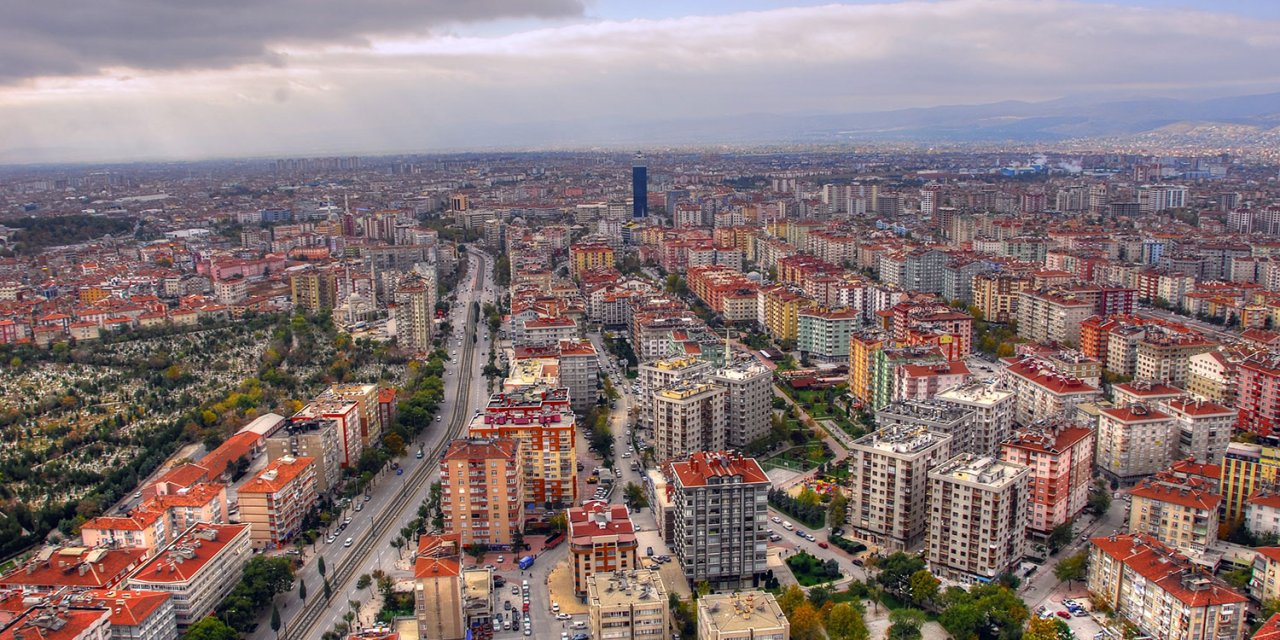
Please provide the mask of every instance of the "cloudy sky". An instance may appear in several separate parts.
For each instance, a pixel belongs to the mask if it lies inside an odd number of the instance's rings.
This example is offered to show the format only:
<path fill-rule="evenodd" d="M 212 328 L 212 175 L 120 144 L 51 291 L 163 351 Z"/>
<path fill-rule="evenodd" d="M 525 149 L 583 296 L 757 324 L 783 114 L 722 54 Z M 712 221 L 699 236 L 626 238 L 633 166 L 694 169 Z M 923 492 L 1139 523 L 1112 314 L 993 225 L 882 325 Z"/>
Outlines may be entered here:
<path fill-rule="evenodd" d="M 1220 96 L 1280 90 L 1280 3 L 1269 0 L 1174 1 L 1008 0 L 867 1 L 842 4 L 776 0 L 358 0 L 76 0 L 74 11 L 64 3 L 0 0 L 0 162 L 91 161 L 355 152 L 440 151 L 472 147 L 554 145 L 558 134 L 580 144 L 598 133 L 602 140 L 632 124 L 750 114 L 829 114 L 1008 100 L 1046 100 L 1069 96 Z"/>

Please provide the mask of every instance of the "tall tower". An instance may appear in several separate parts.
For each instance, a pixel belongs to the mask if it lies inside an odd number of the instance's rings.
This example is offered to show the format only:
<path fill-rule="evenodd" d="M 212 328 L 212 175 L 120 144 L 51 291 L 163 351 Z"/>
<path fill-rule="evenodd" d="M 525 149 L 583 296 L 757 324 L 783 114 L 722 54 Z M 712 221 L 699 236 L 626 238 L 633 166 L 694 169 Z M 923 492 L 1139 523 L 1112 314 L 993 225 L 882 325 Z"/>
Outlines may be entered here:
<path fill-rule="evenodd" d="M 648 215 L 647 202 L 647 165 L 643 153 L 637 152 L 633 160 L 632 178 L 633 200 L 633 218 L 644 218 Z"/>

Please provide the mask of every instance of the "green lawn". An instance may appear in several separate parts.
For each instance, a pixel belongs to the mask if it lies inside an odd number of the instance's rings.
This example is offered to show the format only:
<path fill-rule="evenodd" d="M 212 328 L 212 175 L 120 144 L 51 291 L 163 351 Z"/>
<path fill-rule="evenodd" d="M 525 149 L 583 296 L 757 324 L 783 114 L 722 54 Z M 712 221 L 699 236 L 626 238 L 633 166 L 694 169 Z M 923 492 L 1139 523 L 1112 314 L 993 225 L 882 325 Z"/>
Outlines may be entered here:
<path fill-rule="evenodd" d="M 842 576 L 835 561 L 823 561 L 807 553 L 802 552 L 786 559 L 785 562 L 792 571 L 800 585 L 807 587 L 839 580 Z"/>
<path fill-rule="evenodd" d="M 773 463 L 777 466 L 805 471 L 811 470 L 833 459 L 834 455 L 828 450 L 822 442 L 818 441 L 798 446 L 792 447 L 766 459 L 765 463 Z"/>

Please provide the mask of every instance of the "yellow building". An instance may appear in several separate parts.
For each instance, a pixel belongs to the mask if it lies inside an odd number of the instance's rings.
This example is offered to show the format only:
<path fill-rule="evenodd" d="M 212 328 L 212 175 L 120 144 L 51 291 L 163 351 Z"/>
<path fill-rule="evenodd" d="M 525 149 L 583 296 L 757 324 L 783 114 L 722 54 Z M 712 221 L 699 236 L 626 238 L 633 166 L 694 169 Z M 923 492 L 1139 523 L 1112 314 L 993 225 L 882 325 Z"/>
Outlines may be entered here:
<path fill-rule="evenodd" d="M 310 265 L 296 271 L 291 270 L 290 281 L 292 300 L 295 309 L 305 309 L 309 311 L 319 311 L 323 309 L 331 309 L 335 306 L 338 293 L 338 278 L 336 272 L 328 269 L 322 270 Z"/>
<path fill-rule="evenodd" d="M 91 304 L 104 299 L 110 296 L 111 292 L 104 288 L 96 286 L 90 286 L 79 289 L 78 295 L 80 303 L 85 304 Z"/>
<path fill-rule="evenodd" d="M 1220 490 L 1222 497 L 1222 511 L 1221 526 L 1224 532 L 1242 521 L 1245 511 L 1246 500 L 1257 490 L 1274 482 L 1280 469 L 1280 447 L 1234 442 L 1229 444 L 1221 465 L 1221 477 Z"/>
<path fill-rule="evenodd" d="M 615 266 L 615 257 L 613 248 L 603 243 L 578 243 L 570 246 L 570 265 L 571 277 L 577 281 L 582 273 L 595 269 Z"/>
<path fill-rule="evenodd" d="M 996 322 L 1007 322 L 1016 315 L 1016 305 L 1020 292 L 1030 289 L 1032 278 L 1004 273 L 979 273 L 972 278 L 972 293 L 974 306 L 980 310 L 986 320 Z"/>
<path fill-rule="evenodd" d="M 856 398 L 865 403 L 871 403 L 873 395 L 872 380 L 872 372 L 875 353 L 879 351 L 885 346 L 886 336 L 878 332 L 867 332 L 851 336 L 849 354 L 849 391 Z"/>
<path fill-rule="evenodd" d="M 814 302 L 782 285 L 769 286 L 759 290 L 764 327 L 771 336 L 778 340 L 795 342 L 798 338 L 798 321 L 800 310 Z"/>

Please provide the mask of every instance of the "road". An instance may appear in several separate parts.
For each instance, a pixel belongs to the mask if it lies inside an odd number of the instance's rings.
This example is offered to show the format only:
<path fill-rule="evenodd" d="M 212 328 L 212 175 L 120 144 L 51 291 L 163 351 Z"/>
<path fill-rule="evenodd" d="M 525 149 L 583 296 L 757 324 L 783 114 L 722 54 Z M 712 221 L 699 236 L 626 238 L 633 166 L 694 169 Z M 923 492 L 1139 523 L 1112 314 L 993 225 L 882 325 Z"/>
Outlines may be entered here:
<path fill-rule="evenodd" d="M 415 457 L 416 447 L 398 461 L 405 471 L 400 477 L 390 472 L 382 473 L 359 512 L 354 511 L 356 504 L 343 516 L 351 517 L 351 524 L 338 534 L 334 543 L 318 542 L 314 554 L 324 558 L 332 591 L 330 602 L 323 602 L 323 581 L 313 554 L 296 576 L 307 584 L 308 600 L 299 603 L 296 591 L 281 596 L 282 637 L 287 640 L 313 638 L 334 626 L 348 610 L 347 601 L 365 599 L 355 588 L 356 577 L 380 567 L 394 576 L 395 553 L 389 542 L 399 536 L 399 530 L 416 516 L 416 509 L 428 496 L 431 482 L 438 474 L 438 460 L 443 447 L 465 427 L 472 413 L 475 400 L 484 398 L 484 380 L 478 373 L 483 364 L 476 357 L 478 348 L 487 350 L 489 342 L 480 340 L 477 332 L 486 333 L 471 305 L 472 301 L 486 302 L 493 296 L 485 292 L 491 280 L 490 258 L 485 255 L 470 251 L 469 277 L 459 292 L 453 324 L 459 332 L 446 343 L 450 353 L 457 349 L 461 356 L 447 363 L 443 401 L 438 411 L 439 420 L 425 429 L 418 442 L 425 450 L 422 460 Z M 250 638 L 266 640 L 272 637 L 267 618 L 269 611 Z M 407 552 L 411 553 L 414 545 L 410 542 Z M 345 546 L 346 539 L 351 539 L 351 546 Z"/>
<path fill-rule="evenodd" d="M 1134 314 L 1140 317 L 1149 318 L 1184 324 L 1220 341 L 1235 342 L 1241 339 L 1239 334 L 1219 326 L 1168 311 L 1144 306 L 1135 307 Z"/>

